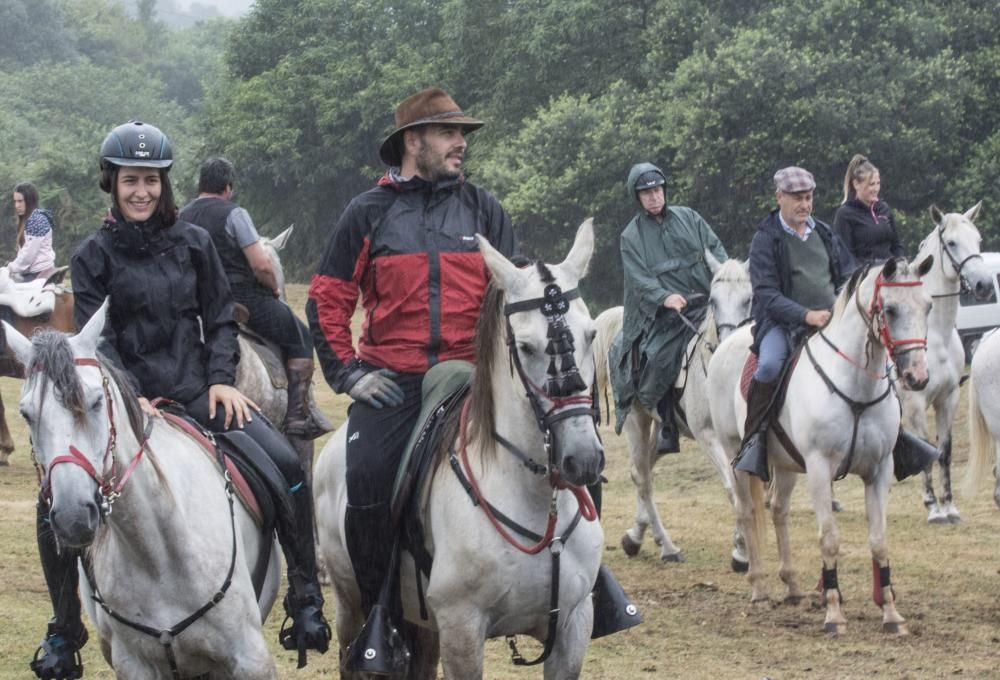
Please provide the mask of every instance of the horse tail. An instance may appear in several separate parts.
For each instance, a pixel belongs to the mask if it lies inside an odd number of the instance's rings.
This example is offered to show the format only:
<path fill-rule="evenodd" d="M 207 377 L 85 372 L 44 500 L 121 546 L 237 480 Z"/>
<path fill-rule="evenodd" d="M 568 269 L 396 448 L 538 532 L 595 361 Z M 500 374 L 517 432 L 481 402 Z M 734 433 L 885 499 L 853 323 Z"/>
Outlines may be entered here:
<path fill-rule="evenodd" d="M 751 529 L 755 543 L 758 547 L 758 551 L 765 544 L 767 535 L 766 524 L 765 492 L 764 483 L 757 477 L 752 475 L 748 475 L 752 502 L 752 519 Z"/>
<path fill-rule="evenodd" d="M 967 495 L 973 495 L 978 488 L 981 480 L 989 477 L 992 462 L 990 454 L 994 449 L 992 435 L 988 428 L 980 407 L 976 386 L 975 373 L 971 373 L 968 402 L 969 413 L 968 417 L 970 430 L 970 445 L 969 460 L 963 485 L 963 492 Z"/>
<path fill-rule="evenodd" d="M 595 320 L 596 332 L 593 348 L 595 363 L 595 377 L 597 385 L 597 395 L 604 395 L 608 417 L 610 420 L 610 403 L 608 399 L 608 387 L 610 383 L 610 365 L 608 353 L 615 338 L 622 328 L 623 322 L 623 306 L 611 307 L 600 314 Z"/>

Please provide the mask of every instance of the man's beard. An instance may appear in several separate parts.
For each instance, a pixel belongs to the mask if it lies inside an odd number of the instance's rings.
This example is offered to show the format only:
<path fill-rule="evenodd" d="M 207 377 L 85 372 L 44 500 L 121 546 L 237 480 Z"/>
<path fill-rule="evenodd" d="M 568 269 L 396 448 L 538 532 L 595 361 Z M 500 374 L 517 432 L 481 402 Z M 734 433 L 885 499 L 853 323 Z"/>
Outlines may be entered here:
<path fill-rule="evenodd" d="M 459 177 L 461 173 L 461 168 L 453 170 L 447 166 L 446 155 L 435 157 L 429 144 L 423 141 L 416 157 L 416 165 L 419 175 L 428 181 L 435 182 L 446 179 L 453 179 Z"/>

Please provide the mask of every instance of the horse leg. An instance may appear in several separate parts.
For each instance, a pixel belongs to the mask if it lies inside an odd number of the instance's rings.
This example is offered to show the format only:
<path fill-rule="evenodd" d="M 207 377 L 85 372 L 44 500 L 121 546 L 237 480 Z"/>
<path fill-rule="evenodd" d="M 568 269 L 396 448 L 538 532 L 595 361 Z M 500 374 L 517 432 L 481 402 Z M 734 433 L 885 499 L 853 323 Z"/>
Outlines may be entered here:
<path fill-rule="evenodd" d="M 274 659 L 269 650 L 263 636 L 258 634 L 250 637 L 239 651 L 232 656 L 230 669 L 224 677 L 228 680 L 272 680 L 278 677 Z M 215 676 L 211 673 L 210 678 Z"/>
<path fill-rule="evenodd" d="M 832 509 L 831 496 L 831 473 L 828 465 L 823 461 L 812 469 L 807 467 L 807 485 L 817 519 L 823 567 L 820 589 L 826 609 L 826 617 L 824 623 L 824 630 L 833 635 L 843 634 L 846 630 L 847 623 L 841 609 L 841 596 L 837 579 L 837 562 L 839 550 L 839 536 Z"/>
<path fill-rule="evenodd" d="M 593 621 L 593 607 L 591 597 L 586 597 L 583 602 L 569 613 L 564 622 L 558 629 L 555 643 L 551 653 L 544 663 L 544 680 L 571 680 L 580 677 L 585 659 Z"/>
<path fill-rule="evenodd" d="M 873 569 L 873 601 L 882 608 L 883 616 L 882 626 L 884 632 L 896 635 L 905 635 L 909 633 L 905 619 L 897 611 L 895 605 L 895 595 L 891 585 L 888 553 L 886 541 L 886 512 L 891 476 L 887 457 L 883 462 L 873 480 L 865 485 L 865 499 L 869 530 L 869 539 Z"/>
<path fill-rule="evenodd" d="M 637 494 L 637 505 L 635 525 L 625 533 L 622 539 L 622 546 L 627 555 L 632 556 L 638 554 L 646 528 L 650 528 L 655 542 L 661 549 L 661 560 L 677 562 L 683 561 L 682 551 L 674 545 L 660 518 L 653 495 L 653 467 L 657 457 L 655 449 L 656 421 L 644 413 L 640 413 L 637 404 L 630 413 L 625 424 L 625 432 L 632 462 L 631 475 Z"/>
<path fill-rule="evenodd" d="M 5 466 L 9 465 L 8 459 L 14 448 L 14 443 L 7 424 L 2 396 L 0 396 L 0 466 Z"/>
<path fill-rule="evenodd" d="M 796 573 L 792 563 L 792 555 L 788 527 L 788 519 L 791 495 L 797 480 L 797 474 L 776 469 L 773 476 L 772 491 L 772 502 L 771 509 L 779 556 L 779 575 L 782 581 L 786 586 L 786 596 L 784 601 L 786 604 L 797 605 L 803 600 L 804 594 L 797 580 Z"/>
<path fill-rule="evenodd" d="M 414 680 L 436 680 L 439 660 L 439 639 L 436 631 L 411 624 L 412 629 L 408 637 L 407 643 L 412 654 L 408 676 Z"/>
<path fill-rule="evenodd" d="M 911 396 L 902 402 L 904 427 L 913 433 L 925 439 L 928 439 L 926 404 L 923 399 L 911 393 Z M 936 524 L 947 522 L 947 517 L 942 511 L 934 490 L 933 475 L 933 464 L 922 472 L 923 488 L 923 503 L 928 510 L 928 523 Z"/>
<path fill-rule="evenodd" d="M 749 565 L 748 574 L 751 586 L 751 603 L 755 605 L 766 605 L 770 601 L 761 556 L 761 550 L 763 539 L 763 523 L 757 520 L 763 517 L 763 486 L 757 478 L 751 479 L 748 474 L 740 472 L 735 475 L 736 506 L 735 510 L 738 531 L 746 538 L 747 557 Z"/>
<path fill-rule="evenodd" d="M 484 643 L 487 623 L 481 612 L 473 607 L 467 607 L 456 603 L 451 606 L 435 612 L 437 619 L 440 644 L 440 654 L 443 671 L 446 678 L 474 679 L 483 677 Z"/>

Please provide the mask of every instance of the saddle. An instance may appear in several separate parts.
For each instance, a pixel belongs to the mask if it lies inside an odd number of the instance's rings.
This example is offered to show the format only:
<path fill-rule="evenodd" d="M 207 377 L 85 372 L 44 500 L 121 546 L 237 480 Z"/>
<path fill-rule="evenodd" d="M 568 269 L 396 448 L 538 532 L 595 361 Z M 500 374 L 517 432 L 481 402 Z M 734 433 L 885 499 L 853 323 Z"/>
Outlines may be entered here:
<path fill-rule="evenodd" d="M 16 315 L 25 318 L 32 318 L 51 313 L 54 309 L 56 296 L 64 291 L 60 283 L 68 268 L 64 266 L 44 273 L 34 280 L 25 282 L 17 282 L 13 280 L 7 267 L 0 267 L 0 304 L 11 308 Z"/>
<path fill-rule="evenodd" d="M 806 343 L 807 337 L 802 337 L 796 341 L 783 367 L 778 380 L 778 387 L 768 408 L 767 420 L 770 427 L 788 454 L 799 465 L 805 469 L 804 459 L 779 422 L 778 418 L 786 398 L 789 383 Z M 759 356 L 751 351 L 744 364 L 740 380 L 740 392 L 745 402 L 748 398 L 749 386 L 758 365 Z"/>
<path fill-rule="evenodd" d="M 199 424 L 188 417 L 175 405 L 162 402 L 154 402 L 154 406 L 160 408 L 166 421 L 195 440 L 206 454 L 219 464 L 222 472 L 228 475 L 238 499 L 265 536 L 270 536 L 275 529 L 278 511 L 293 512 L 289 509 L 276 508 L 274 498 L 283 498 L 285 485 L 281 474 L 269 459 L 265 463 L 258 460 L 259 456 L 248 451 L 259 451 L 258 447 L 241 446 L 240 436 L 248 438 L 243 432 L 209 434 Z M 271 541 L 263 541 L 251 575 L 256 597 L 261 595 L 271 549 Z M 280 495 L 273 494 L 276 487 Z"/>

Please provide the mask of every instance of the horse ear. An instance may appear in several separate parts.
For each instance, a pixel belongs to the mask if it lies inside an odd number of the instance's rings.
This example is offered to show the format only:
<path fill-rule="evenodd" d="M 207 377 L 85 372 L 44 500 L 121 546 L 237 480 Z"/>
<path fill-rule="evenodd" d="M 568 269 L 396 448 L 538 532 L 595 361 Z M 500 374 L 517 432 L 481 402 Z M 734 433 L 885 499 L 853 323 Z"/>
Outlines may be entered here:
<path fill-rule="evenodd" d="M 917 274 L 918 278 L 922 278 L 924 276 L 929 272 L 933 265 L 934 259 L 934 255 L 928 255 L 917 267 Z"/>
<path fill-rule="evenodd" d="M 585 276 L 594 248 L 593 218 L 587 218 L 580 226 L 576 234 L 573 246 L 564 261 L 560 264 L 560 268 L 567 270 L 567 273 L 579 280 Z"/>
<path fill-rule="evenodd" d="M 933 221 L 936 225 L 940 225 L 943 219 L 943 215 L 936 205 L 931 205 L 930 210 L 930 214 Z"/>
<path fill-rule="evenodd" d="M 16 359 L 24 366 L 27 366 L 29 362 L 32 348 L 31 342 L 11 325 L 4 321 L 3 324 L 3 329 L 7 347 L 11 350 Z"/>
<path fill-rule="evenodd" d="M 881 274 L 883 279 L 887 280 L 892 278 L 895 274 L 897 270 L 897 262 L 896 258 L 891 258 L 886 261 Z"/>
<path fill-rule="evenodd" d="M 970 221 L 974 223 L 982 206 L 982 201 L 980 201 L 963 214 L 966 218 Z"/>
<path fill-rule="evenodd" d="M 497 284 L 505 291 L 512 292 L 516 286 L 522 274 L 519 269 L 489 243 L 488 239 L 477 233 L 480 251 L 488 268 Z"/>
<path fill-rule="evenodd" d="M 280 251 L 284 248 L 294 229 L 294 222 L 285 230 L 270 240 L 271 243 L 275 250 Z"/>
<path fill-rule="evenodd" d="M 109 298 L 105 298 L 103 303 L 87 322 L 83 328 L 74 336 L 72 344 L 77 351 L 86 356 L 93 356 L 96 352 L 106 320 L 107 310 L 109 303 Z"/>
<path fill-rule="evenodd" d="M 713 277 L 717 274 L 722 265 L 715 257 L 711 250 L 706 248 L 704 251 L 706 262 Z"/>

